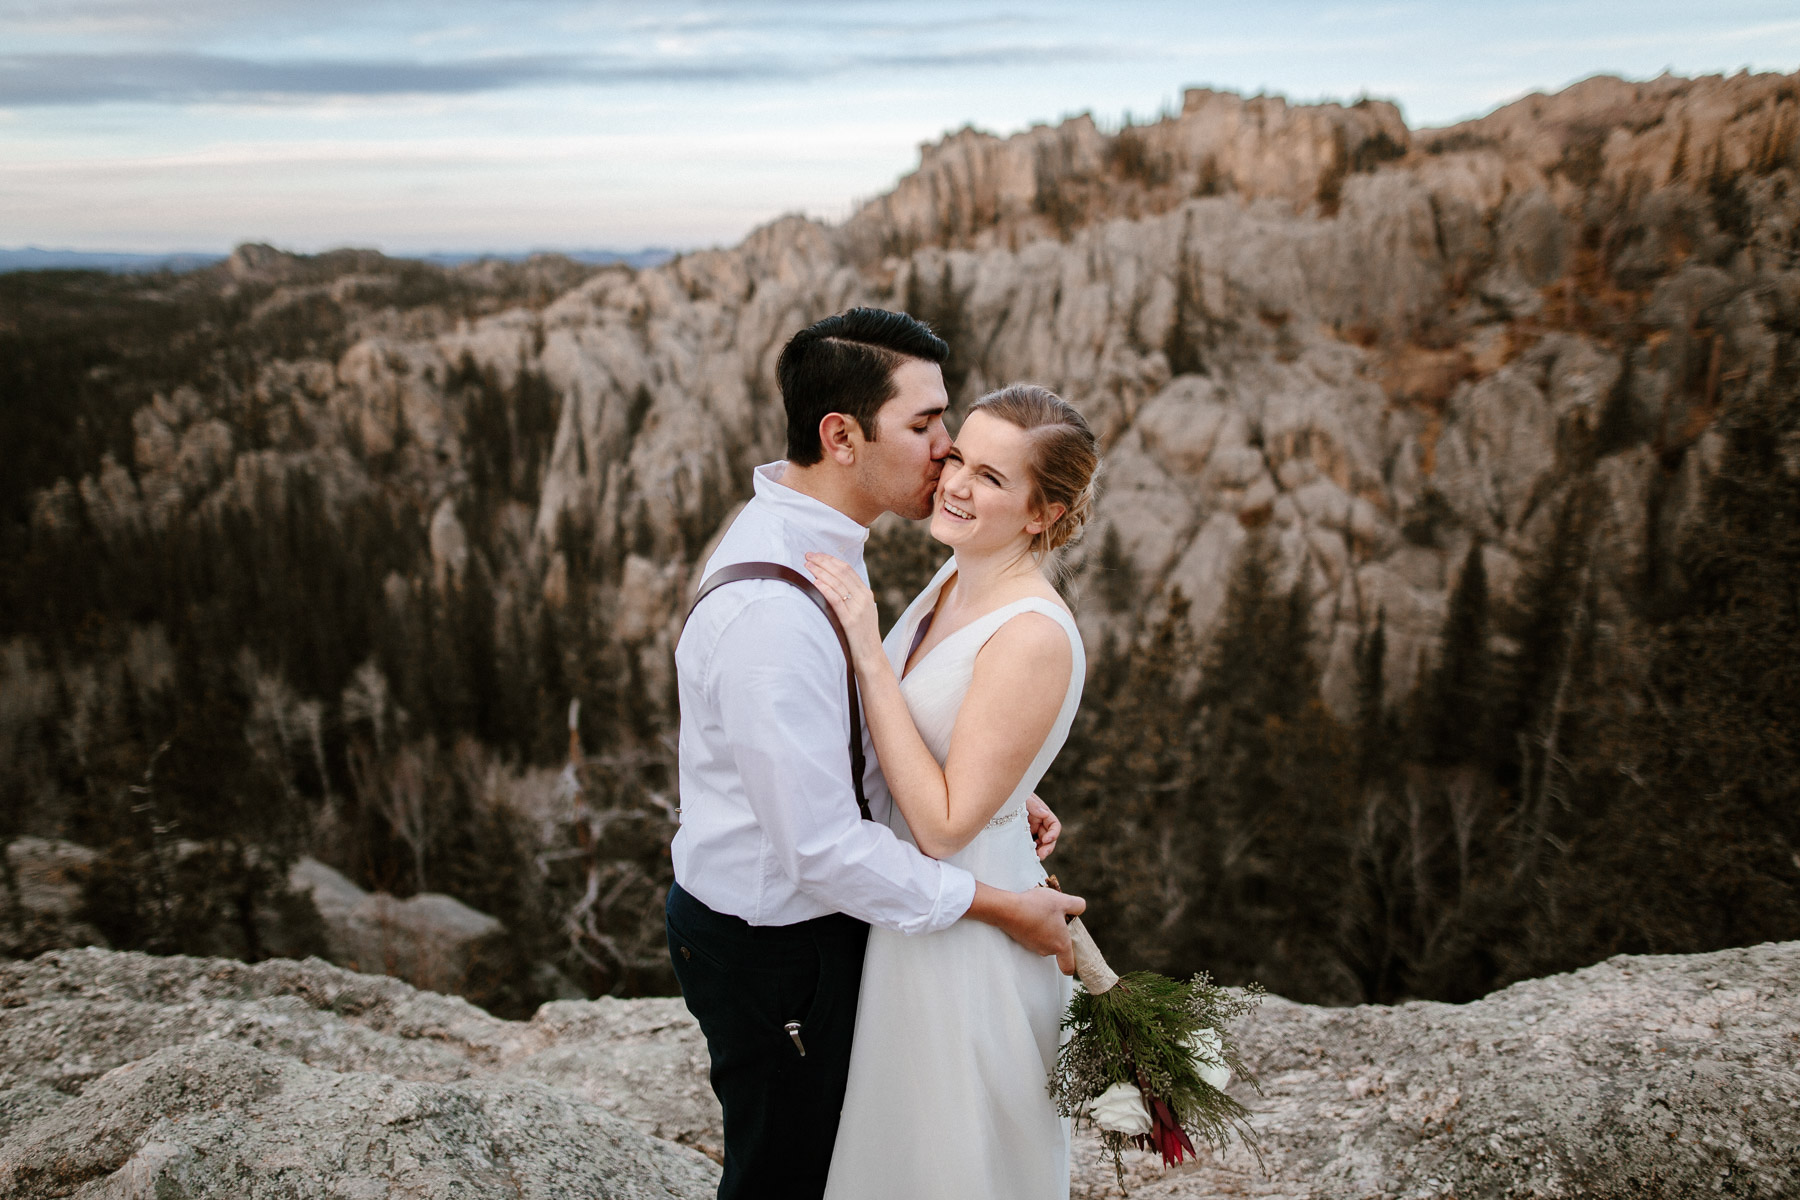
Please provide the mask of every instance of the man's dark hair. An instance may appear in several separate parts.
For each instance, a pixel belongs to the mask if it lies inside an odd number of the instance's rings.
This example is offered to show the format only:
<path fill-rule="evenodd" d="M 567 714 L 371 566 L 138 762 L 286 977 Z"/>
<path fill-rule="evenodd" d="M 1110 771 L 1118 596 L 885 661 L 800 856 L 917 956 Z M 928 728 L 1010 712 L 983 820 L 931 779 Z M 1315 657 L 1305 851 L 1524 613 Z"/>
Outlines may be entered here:
<path fill-rule="evenodd" d="M 797 332 L 783 348 L 777 363 L 777 377 L 787 415 L 787 459 L 797 466 L 812 466 L 824 457 L 818 427 L 827 414 L 837 412 L 853 417 L 867 440 L 877 439 L 877 412 L 894 394 L 893 373 L 908 357 L 942 365 L 950 352 L 947 344 L 920 321 L 904 313 L 860 306 L 823 319 Z"/>

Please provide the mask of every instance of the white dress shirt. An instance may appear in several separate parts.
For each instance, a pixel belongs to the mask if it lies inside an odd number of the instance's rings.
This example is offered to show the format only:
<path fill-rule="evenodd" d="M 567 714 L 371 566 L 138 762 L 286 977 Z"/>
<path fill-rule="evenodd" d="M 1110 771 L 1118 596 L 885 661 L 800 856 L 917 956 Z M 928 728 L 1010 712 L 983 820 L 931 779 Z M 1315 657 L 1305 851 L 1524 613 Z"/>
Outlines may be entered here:
<path fill-rule="evenodd" d="M 713 910 L 740 917 L 752 925 L 787 925 L 838 911 L 901 933 L 932 933 L 954 924 L 974 901 L 975 880 L 967 871 L 933 860 L 894 836 L 886 824 L 892 800 L 863 729 L 868 762 L 863 784 L 874 820 L 861 820 L 851 784 L 846 661 L 831 625 L 809 598 L 787 582 L 748 579 L 722 587 L 694 609 L 678 644 L 680 827 L 671 845 L 675 876 L 682 888 Z M 756 468 L 753 498 L 731 525 L 701 577 L 737 562 L 769 560 L 806 574 L 805 553 L 825 551 L 848 562 L 866 579 L 863 552 L 869 530 L 835 508 L 777 482 L 788 464 L 779 462 Z"/>

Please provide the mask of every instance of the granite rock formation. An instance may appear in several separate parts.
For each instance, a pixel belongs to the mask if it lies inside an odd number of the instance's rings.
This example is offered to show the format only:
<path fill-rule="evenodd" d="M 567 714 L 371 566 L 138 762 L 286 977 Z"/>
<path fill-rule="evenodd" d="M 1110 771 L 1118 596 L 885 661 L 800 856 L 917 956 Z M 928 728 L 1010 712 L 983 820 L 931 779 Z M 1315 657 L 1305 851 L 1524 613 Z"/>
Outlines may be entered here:
<path fill-rule="evenodd" d="M 705 1081 L 705 1047 L 679 999 L 548 1003 L 528 1022 L 497 1021 L 464 1002 L 310 961 L 254 964 L 78 949 L 0 968 L 0 1190 L 15 1196 L 448 1196 L 503 1187 L 522 1195 L 709 1196 L 716 1185 L 718 1111 Z M 1130 1195 L 1329 1197 L 1791 1195 L 1800 1181 L 1800 1022 L 1789 1000 L 1800 977 L 1800 944 L 1786 943 L 1687 957 L 1622 957 L 1583 971 L 1517 985 L 1472 1004 L 1322 1009 L 1271 999 L 1242 1031 L 1264 1095 L 1233 1085 L 1257 1113 L 1267 1172 L 1239 1147 L 1164 1174 L 1146 1155 L 1128 1160 Z M 1096 1141 L 1079 1135 L 1074 1195 L 1094 1199 L 1120 1193 Z"/>
<path fill-rule="evenodd" d="M 402 451 L 427 501 L 432 552 L 440 575 L 454 576 L 468 551 L 453 507 L 473 431 L 443 382 L 465 355 L 506 381 L 540 371 L 563 401 L 541 486 L 518 514 L 522 570 L 555 602 L 568 567 L 555 535 L 565 512 L 598 550 L 615 558 L 622 640 L 657 693 L 686 571 L 747 486 L 748 467 L 780 454 L 780 414 L 771 394 L 773 356 L 798 324 L 858 302 L 905 306 L 933 319 L 957 345 L 950 378 L 960 400 L 1012 379 L 1035 378 L 1076 399 L 1104 433 L 1109 469 L 1096 541 L 1112 526 L 1139 575 L 1182 587 L 1201 631 L 1216 617 L 1235 550 L 1248 531 L 1272 524 L 1289 569 L 1311 579 L 1333 703 L 1347 703 L 1349 649 L 1378 608 L 1389 620 L 1389 680 L 1406 688 L 1432 640 L 1466 545 L 1481 538 L 1500 595 L 1546 534 L 1554 500 L 1591 474 L 1606 495 L 1606 576 L 1616 589 L 1689 520 L 1709 459 L 1708 426 L 1724 388 L 1767 387 L 1774 326 L 1800 306 L 1793 209 L 1800 107 L 1794 77 L 1764 75 L 1632 83 L 1600 77 L 1448 129 L 1410 131 L 1387 103 L 1295 107 L 1275 98 L 1188 91 L 1179 114 L 1109 133 L 1084 118 L 1002 139 L 968 129 L 926 149 L 919 169 L 839 226 L 784 218 L 728 250 L 694 253 L 652 270 L 604 269 L 541 310 L 516 309 L 418 335 L 371 318 L 339 359 L 270 363 L 258 387 L 309 431 L 313 452 L 246 454 L 196 395 L 174 395 L 139 413 L 134 473 L 119 464 L 44 502 L 43 520 L 72 519 L 72 503 L 115 523 L 252 493 L 258 479 L 303 465 L 329 471 L 335 491 L 365 486 L 329 444 L 347 436 L 363 456 Z M 252 247 L 231 260 L 238 275 L 281 278 L 282 256 Z"/>
<path fill-rule="evenodd" d="M 704 1047 L 676 1001 L 559 1002 L 542 1007 L 532 1022 L 498 1021 L 460 999 L 418 991 L 393 979 L 355 974 L 314 960 L 258 964 L 74 950 L 7 965 L 1 985 L 0 1192 L 10 1196 L 478 1196 L 498 1189 L 525 1196 L 706 1197 L 716 1190 L 717 1168 L 704 1154 L 674 1142 L 683 1138 L 718 1153 L 705 1137 L 712 1101 L 704 1080 Z"/>

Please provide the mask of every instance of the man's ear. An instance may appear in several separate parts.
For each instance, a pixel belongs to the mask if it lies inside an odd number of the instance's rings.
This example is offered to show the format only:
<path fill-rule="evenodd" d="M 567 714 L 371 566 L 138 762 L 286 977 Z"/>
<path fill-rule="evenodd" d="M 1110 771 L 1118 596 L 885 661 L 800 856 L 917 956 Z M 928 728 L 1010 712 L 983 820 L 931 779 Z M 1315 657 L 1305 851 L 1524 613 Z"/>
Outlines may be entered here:
<path fill-rule="evenodd" d="M 824 454 L 844 466 L 854 465 L 860 432 L 851 416 L 833 411 L 822 418 L 819 427 L 820 443 Z"/>
<path fill-rule="evenodd" d="M 1023 529 L 1028 534 L 1034 536 L 1052 526 L 1066 514 L 1067 506 L 1060 504 L 1051 504 L 1047 509 L 1034 516 Z"/>

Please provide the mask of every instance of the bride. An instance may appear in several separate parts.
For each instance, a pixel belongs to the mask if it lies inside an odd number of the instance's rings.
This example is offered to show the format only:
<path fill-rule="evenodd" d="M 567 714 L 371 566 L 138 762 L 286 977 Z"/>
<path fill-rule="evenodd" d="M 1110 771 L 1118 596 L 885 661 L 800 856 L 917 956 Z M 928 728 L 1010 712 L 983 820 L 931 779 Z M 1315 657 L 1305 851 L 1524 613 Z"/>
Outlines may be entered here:
<path fill-rule="evenodd" d="M 1086 663 L 1071 611 L 1044 574 L 1044 558 L 1075 536 L 1088 517 L 1098 459 L 1093 434 L 1076 409 L 1042 386 L 1014 385 L 980 399 L 966 419 L 940 478 L 929 531 L 954 554 L 881 642 L 873 594 L 850 566 L 827 555 L 809 555 L 807 562 L 848 632 L 867 721 L 897 811 L 891 826 L 927 854 L 963 867 L 982 882 L 1012 891 L 1030 888 L 1045 879 L 1023 814 L 1024 804 L 1066 738 L 1080 698 Z M 868 939 L 846 1096 L 826 1190 L 827 1200 L 927 1200 L 966 1197 L 1067 1198 L 1069 1130 L 1046 1091 L 1071 986 L 1052 960 L 1032 954 L 995 928 L 966 920 L 935 934 L 911 936 L 873 928 Z"/>

